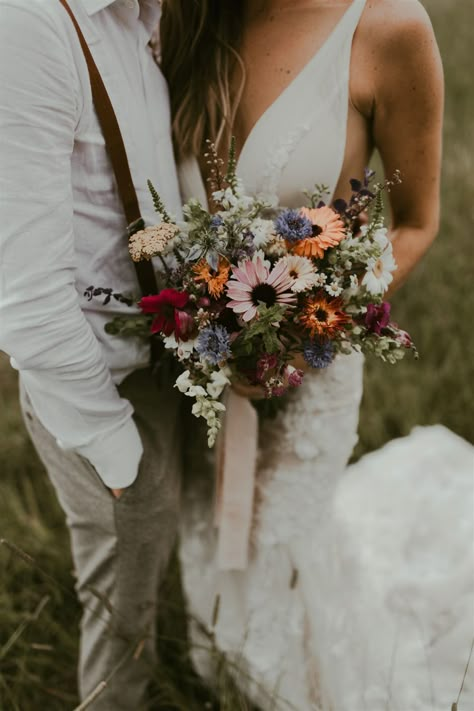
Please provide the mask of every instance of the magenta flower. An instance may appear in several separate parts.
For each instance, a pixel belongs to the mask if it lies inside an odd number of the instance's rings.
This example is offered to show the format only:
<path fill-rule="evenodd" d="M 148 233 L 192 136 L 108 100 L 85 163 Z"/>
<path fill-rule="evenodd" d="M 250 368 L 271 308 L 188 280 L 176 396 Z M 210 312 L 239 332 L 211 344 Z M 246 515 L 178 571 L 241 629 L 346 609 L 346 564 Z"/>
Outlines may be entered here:
<path fill-rule="evenodd" d="M 293 305 L 296 300 L 296 296 L 291 290 L 294 280 L 290 275 L 286 264 L 282 262 L 277 263 L 272 269 L 268 268 L 261 256 L 257 254 L 252 260 L 248 260 L 233 268 L 231 278 L 227 283 L 227 295 L 231 299 L 226 306 L 238 314 L 241 314 L 244 321 L 248 322 L 256 316 L 258 307 L 261 302 L 269 308 L 277 303 Z"/>
<path fill-rule="evenodd" d="M 381 335 L 382 330 L 388 326 L 390 319 L 391 306 L 388 302 L 384 302 L 380 305 L 372 304 L 368 304 L 365 319 L 365 326 L 372 332 Z"/>
<path fill-rule="evenodd" d="M 401 329 L 398 329 L 396 337 L 396 339 L 399 345 L 405 348 L 409 348 L 413 346 L 413 342 L 410 335 L 405 331 Z"/>
<path fill-rule="evenodd" d="M 301 385 L 303 381 L 304 376 L 304 372 L 302 370 L 298 369 L 291 365 L 287 365 L 285 369 L 284 374 L 288 382 L 291 387 L 297 387 Z"/>
<path fill-rule="evenodd" d="M 257 362 L 256 374 L 256 378 L 259 382 L 263 382 L 266 378 L 268 372 L 275 369 L 278 364 L 278 360 L 276 354 L 264 354 Z"/>
<path fill-rule="evenodd" d="M 146 314 L 156 314 L 152 324 L 151 331 L 153 334 L 160 333 L 164 333 L 167 337 L 174 333 L 176 339 L 186 341 L 194 328 L 194 321 L 190 315 L 183 310 L 189 300 L 189 295 L 185 292 L 180 292 L 174 289 L 163 289 L 159 294 L 143 297 L 139 303 L 142 312 Z"/>

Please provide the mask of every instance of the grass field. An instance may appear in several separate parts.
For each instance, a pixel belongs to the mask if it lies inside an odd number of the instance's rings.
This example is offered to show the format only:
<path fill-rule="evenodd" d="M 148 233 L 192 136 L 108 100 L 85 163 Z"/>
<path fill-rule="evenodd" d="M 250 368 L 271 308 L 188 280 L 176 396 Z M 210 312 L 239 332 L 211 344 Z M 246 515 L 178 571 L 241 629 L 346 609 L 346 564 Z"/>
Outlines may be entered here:
<path fill-rule="evenodd" d="M 421 355 L 419 362 L 408 360 L 395 368 L 374 362 L 367 365 L 365 395 L 361 412 L 360 439 L 356 456 L 381 446 L 385 441 L 408 433 L 416 424 L 442 423 L 460 435 L 472 440 L 472 394 L 474 353 L 472 272 L 469 268 L 474 227 L 474 147 L 472 125 L 474 113 L 474 89 L 472 75 L 472 23 L 474 16 L 472 0 L 424 0 L 433 22 L 442 53 L 447 84 L 441 230 L 437 242 L 407 284 L 394 299 L 395 318 L 413 335 Z M 75 659 L 80 611 L 74 596 L 67 531 L 53 493 L 25 433 L 17 406 L 16 377 L 0 353 L 0 536 L 32 557 L 26 559 L 5 544 L 0 547 L 0 711 L 61 711 L 73 709 L 77 702 L 75 687 Z M 185 622 L 175 565 L 167 581 L 160 627 L 159 651 L 161 662 L 156 671 L 156 708 L 192 711 L 210 708 L 232 711 L 248 708 L 224 680 L 212 705 L 209 693 L 202 689 L 190 668 L 185 640 Z"/>

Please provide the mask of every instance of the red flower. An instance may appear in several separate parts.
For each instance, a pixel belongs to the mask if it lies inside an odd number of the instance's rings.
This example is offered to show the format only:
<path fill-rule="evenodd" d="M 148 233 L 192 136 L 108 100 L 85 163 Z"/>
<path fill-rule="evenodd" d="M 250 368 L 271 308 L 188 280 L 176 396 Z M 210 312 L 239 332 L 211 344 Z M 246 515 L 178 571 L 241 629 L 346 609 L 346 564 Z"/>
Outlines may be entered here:
<path fill-rule="evenodd" d="M 180 292 L 174 289 L 164 289 L 159 294 L 150 296 L 143 297 L 139 303 L 142 312 L 148 314 L 156 314 L 152 324 L 151 330 L 152 334 L 163 333 L 169 337 L 173 332 L 176 338 L 185 341 L 187 340 L 194 324 L 192 317 L 182 309 L 186 306 L 189 300 L 189 295 L 184 292 Z"/>
<path fill-rule="evenodd" d="M 388 302 L 383 302 L 382 304 L 378 305 L 370 303 L 367 307 L 367 311 L 365 317 L 365 324 L 368 330 L 378 335 L 381 335 L 383 329 L 389 325 L 391 307 Z"/>

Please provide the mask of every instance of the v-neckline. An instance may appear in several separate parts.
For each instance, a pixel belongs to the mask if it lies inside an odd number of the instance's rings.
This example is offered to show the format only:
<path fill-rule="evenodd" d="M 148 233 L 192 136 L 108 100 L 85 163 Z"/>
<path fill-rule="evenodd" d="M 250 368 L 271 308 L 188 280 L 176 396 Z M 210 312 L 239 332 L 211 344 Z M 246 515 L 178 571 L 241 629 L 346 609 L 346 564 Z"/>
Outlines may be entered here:
<path fill-rule="evenodd" d="M 283 98 L 300 79 L 318 58 L 327 47 L 332 39 L 336 34 L 353 8 L 360 0 L 353 0 L 344 12 L 326 38 L 320 46 L 293 78 L 283 89 L 278 95 L 268 106 L 254 123 L 241 147 L 236 164 L 236 171 L 238 172 L 248 145 L 256 132 L 267 117 L 275 108 L 280 103 Z"/>

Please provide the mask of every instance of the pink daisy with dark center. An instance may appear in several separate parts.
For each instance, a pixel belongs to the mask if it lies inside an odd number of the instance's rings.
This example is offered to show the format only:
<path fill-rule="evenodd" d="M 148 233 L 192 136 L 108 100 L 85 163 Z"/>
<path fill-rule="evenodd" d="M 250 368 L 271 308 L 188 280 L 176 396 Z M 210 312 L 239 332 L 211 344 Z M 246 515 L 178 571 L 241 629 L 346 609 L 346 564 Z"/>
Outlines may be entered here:
<path fill-rule="evenodd" d="M 267 267 L 260 255 L 256 255 L 253 259 L 242 263 L 237 267 L 233 268 L 231 278 L 227 283 L 227 294 L 231 301 L 226 305 L 247 322 L 256 317 L 258 312 L 258 306 L 262 303 L 269 307 L 278 304 L 294 305 L 296 301 L 296 295 L 290 291 L 295 279 L 290 275 L 287 265 L 281 261 L 271 269 Z"/>

